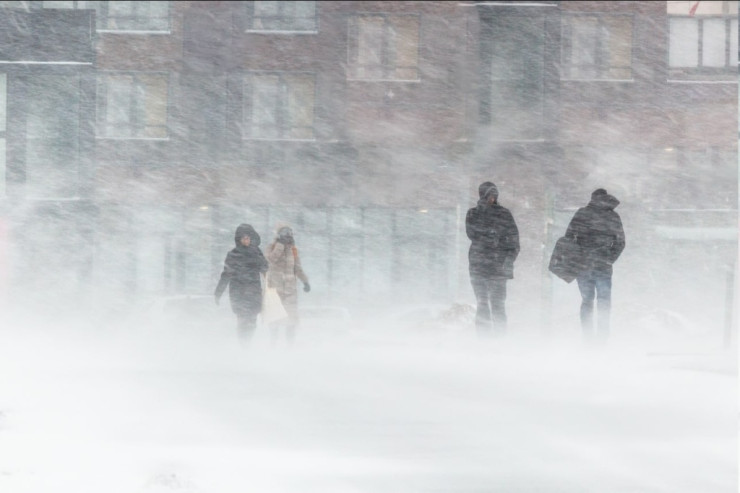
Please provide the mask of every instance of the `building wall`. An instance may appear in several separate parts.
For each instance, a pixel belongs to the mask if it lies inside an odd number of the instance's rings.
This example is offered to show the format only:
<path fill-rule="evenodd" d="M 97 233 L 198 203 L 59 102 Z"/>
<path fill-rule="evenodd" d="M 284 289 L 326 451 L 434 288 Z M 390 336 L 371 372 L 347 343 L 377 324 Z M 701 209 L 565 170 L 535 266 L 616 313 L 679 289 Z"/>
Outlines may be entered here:
<path fill-rule="evenodd" d="M 513 211 L 522 235 L 522 251 L 510 295 L 513 305 L 529 303 L 534 292 L 543 306 L 554 288 L 546 268 L 548 253 L 568 214 L 586 202 L 592 189 L 602 185 L 619 196 L 625 221 L 643 246 L 650 244 L 661 221 L 726 227 L 726 214 L 706 219 L 660 214 L 668 208 L 737 210 L 736 139 L 737 80 L 677 80 L 669 65 L 670 21 L 665 2 L 481 2 L 317 2 L 316 32 L 256 32 L 250 28 L 249 2 L 184 2 L 171 2 L 166 32 L 98 30 L 88 43 L 52 49 L 47 37 L 38 56 L 54 61 L 61 53 L 86 54 L 94 65 L 66 70 L 81 74 L 79 188 L 87 213 L 73 225 L 82 243 L 94 244 L 93 253 L 84 253 L 75 274 L 102 300 L 184 293 L 210 293 L 239 222 L 254 223 L 267 245 L 278 220 L 294 223 L 314 290 L 313 301 L 352 301 L 360 293 L 383 302 L 470 299 L 466 253 L 468 244 L 462 222 L 466 209 L 475 203 L 478 183 L 490 179 L 500 186 L 502 203 Z M 250 138 L 246 113 L 253 107 L 244 82 L 248 74 L 302 74 L 314 77 L 311 138 Z M 102 97 L 95 82 L 106 76 L 130 77 L 145 85 L 147 73 L 166 77 L 166 135 L 109 138 L 97 129 Z M 385 26 L 418 26 L 416 61 L 411 77 L 360 77 L 354 63 L 358 18 Z M 575 69 L 571 32 L 588 16 L 610 29 L 630 29 L 623 53 L 617 47 L 609 62 L 617 65 L 629 53 L 628 72 L 598 63 Z M 8 205 L 18 239 L 32 237 L 24 222 L 45 210 L 27 194 L 23 125 L 9 127 Z M 58 72 L 61 68 L 9 66 L 9 115 L 17 114 L 24 71 Z M 25 15 L 54 19 L 67 11 L 32 10 Z M 547 309 L 527 311 L 527 323 L 540 321 Z M 604 39 L 596 38 L 602 53 L 608 53 Z M 29 258 L 20 246 L 16 258 Z M 14 61 L 30 55 L 20 50 Z"/>

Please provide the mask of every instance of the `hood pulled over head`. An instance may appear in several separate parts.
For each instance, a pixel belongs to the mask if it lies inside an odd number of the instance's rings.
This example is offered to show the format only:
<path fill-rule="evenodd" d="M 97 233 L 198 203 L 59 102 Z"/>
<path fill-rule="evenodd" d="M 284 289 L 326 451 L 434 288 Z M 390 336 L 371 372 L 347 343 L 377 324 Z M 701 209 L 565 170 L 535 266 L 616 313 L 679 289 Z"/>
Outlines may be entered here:
<path fill-rule="evenodd" d="M 235 243 L 237 247 L 241 246 L 241 239 L 246 236 L 249 236 L 251 240 L 251 246 L 259 247 L 261 240 L 259 235 L 253 227 L 249 224 L 243 223 L 238 226 L 235 233 Z"/>
<path fill-rule="evenodd" d="M 480 199 L 478 203 L 482 205 L 485 204 L 492 198 L 497 201 L 499 194 L 498 190 L 495 184 L 491 182 L 483 182 L 479 187 L 479 193 Z"/>
<path fill-rule="evenodd" d="M 594 191 L 591 195 L 591 202 L 588 204 L 601 209 L 613 209 L 617 207 L 620 203 L 618 199 L 611 195 L 603 188 L 599 188 Z"/>

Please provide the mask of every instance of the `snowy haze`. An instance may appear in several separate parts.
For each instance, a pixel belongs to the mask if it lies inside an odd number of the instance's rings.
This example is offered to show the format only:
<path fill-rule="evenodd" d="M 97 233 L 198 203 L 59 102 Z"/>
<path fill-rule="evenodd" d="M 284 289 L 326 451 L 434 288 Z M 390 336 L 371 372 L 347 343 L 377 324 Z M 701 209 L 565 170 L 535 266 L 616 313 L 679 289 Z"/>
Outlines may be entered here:
<path fill-rule="evenodd" d="M 737 287 L 737 147 L 733 141 L 690 141 L 682 151 L 645 141 L 617 110 L 664 101 L 658 97 L 636 102 L 633 80 L 608 80 L 615 105 L 606 112 L 565 101 L 559 136 L 566 143 L 551 158 L 537 147 L 547 142 L 540 134 L 511 143 L 500 132 L 541 132 L 543 112 L 553 101 L 539 100 L 499 121 L 479 124 L 475 70 L 463 66 L 479 55 L 475 45 L 454 46 L 443 36 L 431 36 L 423 50 L 446 63 L 420 63 L 418 81 L 357 80 L 320 73 L 314 84 L 301 79 L 301 94 L 316 94 L 315 140 L 248 139 L 242 133 L 265 131 L 260 125 L 227 121 L 231 94 L 245 84 L 207 55 L 224 40 L 206 40 L 214 46 L 186 46 L 178 56 L 192 56 L 190 73 L 174 74 L 168 82 L 167 124 L 152 124 L 153 137 L 93 136 L 97 163 L 73 176 L 57 166 L 56 143 L 40 143 L 30 155 L 21 193 L 17 191 L 18 170 L 7 166 L 9 189 L 20 196 L 0 203 L 0 268 L 0 320 L 0 493 L 736 493 L 738 484 Z M 216 307 L 212 296 L 238 223 L 252 223 L 267 247 L 279 222 L 291 223 L 313 291 L 299 294 L 300 326 L 294 346 L 274 341 L 260 322 L 250 347 L 240 347 L 227 294 Z M 605 345 L 588 344 L 580 338 L 578 289 L 547 272 L 549 254 L 575 212 L 601 186 L 617 197 L 628 245 L 614 267 L 611 336 Z M 465 211 L 476 204 L 478 183 L 494 180 L 521 233 L 521 251 L 507 289 L 508 335 L 499 339 L 478 339 L 473 322 L 475 302 L 468 275 Z M 71 128 L 66 108 L 95 104 L 68 95 L 82 83 L 77 74 L 66 79 L 29 77 L 27 122 L 30 133 L 90 131 Z M 655 134 L 668 134 L 709 124 L 688 110 L 712 86 L 721 91 L 728 81 L 693 85 L 680 109 L 655 107 Z M 477 16 L 474 6 L 461 2 L 469 17 L 444 18 L 450 3 L 423 2 L 425 26 L 457 32 Z M 508 65 L 507 53 L 521 54 L 522 39 L 512 36 L 490 65 L 501 72 L 540 65 L 536 57 Z M 76 180 L 94 182 L 94 212 L 84 217 Z M 504 34 L 527 28 L 523 40 L 546 43 L 541 24 L 522 22 Z M 225 22 L 221 1 L 212 14 L 195 17 L 192 25 Z M 343 22 L 353 2 L 323 2 Z M 260 34 L 256 46 L 301 48 Z M 697 15 L 715 14 L 720 2 L 701 2 Z M 431 87 L 443 93 L 431 102 L 414 98 Z M 5 144 L 5 107 L 0 103 L 0 150 Z M 10 94 L 17 79 L 0 77 L 0 92 Z M 100 35 L 114 60 L 116 34 Z M 449 109 L 465 121 L 447 125 L 442 116 Z M 668 2 L 683 16 L 692 2 Z M 416 2 L 386 2 L 402 13 Z M 555 8 L 552 2 L 526 2 L 528 8 Z M 557 84 L 574 87 L 572 79 L 556 74 Z M 629 52 L 643 55 L 654 47 L 633 46 Z M 647 77 L 644 62 L 629 77 Z M 219 146 L 238 140 L 236 154 Z M 517 86 L 513 75 L 494 84 Z M 348 49 L 335 47 L 343 64 Z M 680 58 L 692 60 L 695 44 Z M 543 85 L 529 87 L 542 97 Z M 711 44 L 724 53 L 725 42 Z"/>
<path fill-rule="evenodd" d="M 2 331 L 0 443 L 1 491 L 214 492 L 264 491 L 277 492 L 461 492 L 494 491 L 519 492 L 659 492 L 734 491 L 737 478 L 736 430 L 737 424 L 734 358 L 729 355 L 650 354 L 627 341 L 603 348 L 583 347 L 578 338 L 532 338 L 521 336 L 483 344 L 463 329 L 399 333 L 399 327 L 374 327 L 327 340 L 305 334 L 292 349 L 271 346 L 262 332 L 248 351 L 240 350 L 229 327 L 208 326 L 199 331 L 150 327 L 111 332 L 58 326 L 19 327 Z"/>

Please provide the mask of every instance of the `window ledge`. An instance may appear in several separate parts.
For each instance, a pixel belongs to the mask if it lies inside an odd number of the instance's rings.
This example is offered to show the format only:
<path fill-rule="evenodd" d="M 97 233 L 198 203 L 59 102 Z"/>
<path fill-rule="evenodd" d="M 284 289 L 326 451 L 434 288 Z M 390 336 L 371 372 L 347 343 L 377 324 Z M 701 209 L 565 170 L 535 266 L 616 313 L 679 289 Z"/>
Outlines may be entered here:
<path fill-rule="evenodd" d="M 421 83 L 421 79 L 417 78 L 418 79 L 381 79 L 383 78 L 375 79 L 369 79 L 351 78 L 349 77 L 345 80 L 352 82 L 373 82 L 371 83 L 380 82 L 391 82 L 414 83 Z"/>
<path fill-rule="evenodd" d="M 563 82 L 610 82 L 631 83 L 635 83 L 635 78 L 627 79 L 595 79 L 597 78 L 591 79 L 571 79 L 561 78 L 560 80 Z"/>
<path fill-rule="evenodd" d="M 107 140 L 126 141 L 130 141 L 134 140 L 139 141 L 170 141 L 170 137 L 158 138 L 136 137 L 125 137 L 103 136 L 96 136 L 95 139 L 98 140 Z"/>
<path fill-rule="evenodd" d="M 262 34 L 293 35 L 317 35 L 319 30 L 264 30 L 248 29 L 243 32 L 253 34 Z"/>
<path fill-rule="evenodd" d="M 690 79 L 668 79 L 666 83 L 673 84 L 731 84 L 738 85 L 738 79 L 732 80 L 733 79 L 713 80 Z"/>
<path fill-rule="evenodd" d="M 279 138 L 261 138 L 243 137 L 242 140 L 245 141 L 250 141 L 273 142 L 317 142 L 317 139 L 313 138 L 309 139 L 301 139 Z"/>
<path fill-rule="evenodd" d="M 134 35 L 170 35 L 173 33 L 169 30 L 165 31 L 159 30 L 117 30 L 99 29 L 95 32 L 105 34 L 111 34 Z"/>

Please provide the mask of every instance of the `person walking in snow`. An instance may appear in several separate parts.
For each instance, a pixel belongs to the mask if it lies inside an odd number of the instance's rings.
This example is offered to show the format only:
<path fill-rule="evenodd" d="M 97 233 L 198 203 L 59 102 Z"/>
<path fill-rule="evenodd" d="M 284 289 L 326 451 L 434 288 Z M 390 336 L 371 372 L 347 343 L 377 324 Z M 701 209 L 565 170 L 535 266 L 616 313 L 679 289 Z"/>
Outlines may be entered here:
<path fill-rule="evenodd" d="M 477 302 L 476 319 L 476 326 L 479 336 L 486 336 L 492 334 L 503 335 L 507 327 L 507 318 L 505 309 L 506 293 L 506 284 L 509 279 L 513 279 L 513 266 L 520 250 L 518 228 L 510 211 L 498 203 L 498 189 L 493 182 L 484 182 L 479 187 L 479 200 L 476 206 L 468 210 L 466 217 L 466 233 L 471 242 L 469 253 L 469 271 L 471 282 Z"/>
<path fill-rule="evenodd" d="M 224 268 L 215 291 L 215 301 L 218 306 L 221 297 L 227 286 L 229 287 L 229 295 L 232 311 L 237 315 L 237 330 L 239 338 L 243 345 L 248 344 L 252 337 L 256 327 L 256 317 L 260 313 L 262 304 L 262 291 L 260 275 L 267 272 L 269 265 L 259 247 L 261 241 L 259 235 L 250 224 L 240 224 L 235 233 L 235 248 L 228 252 L 224 264 Z"/>
<path fill-rule="evenodd" d="M 626 246 L 624 229 L 619 214 L 614 210 L 620 202 L 603 188 L 599 188 L 591 194 L 591 199 L 587 206 L 579 209 L 570 222 L 565 234 L 567 238 L 574 239 L 581 249 L 580 273 L 576 278 L 582 299 L 580 310 L 580 318 L 583 335 L 586 340 L 596 339 L 603 342 L 608 338 L 610 329 L 610 317 L 613 265 Z M 594 330 L 593 315 L 595 298 L 597 301 L 598 327 Z"/>
<path fill-rule="evenodd" d="M 297 279 L 302 282 L 304 292 L 309 293 L 311 288 L 308 278 L 302 269 L 300 257 L 295 241 L 292 229 L 286 225 L 280 225 L 277 229 L 276 237 L 267 250 L 266 256 L 269 263 L 269 268 L 267 276 L 267 287 L 276 288 L 288 316 L 286 321 L 274 322 L 271 329 L 273 343 L 278 342 L 280 325 L 286 327 L 286 339 L 290 345 L 294 342 L 296 330 L 299 322 L 298 311 Z"/>

